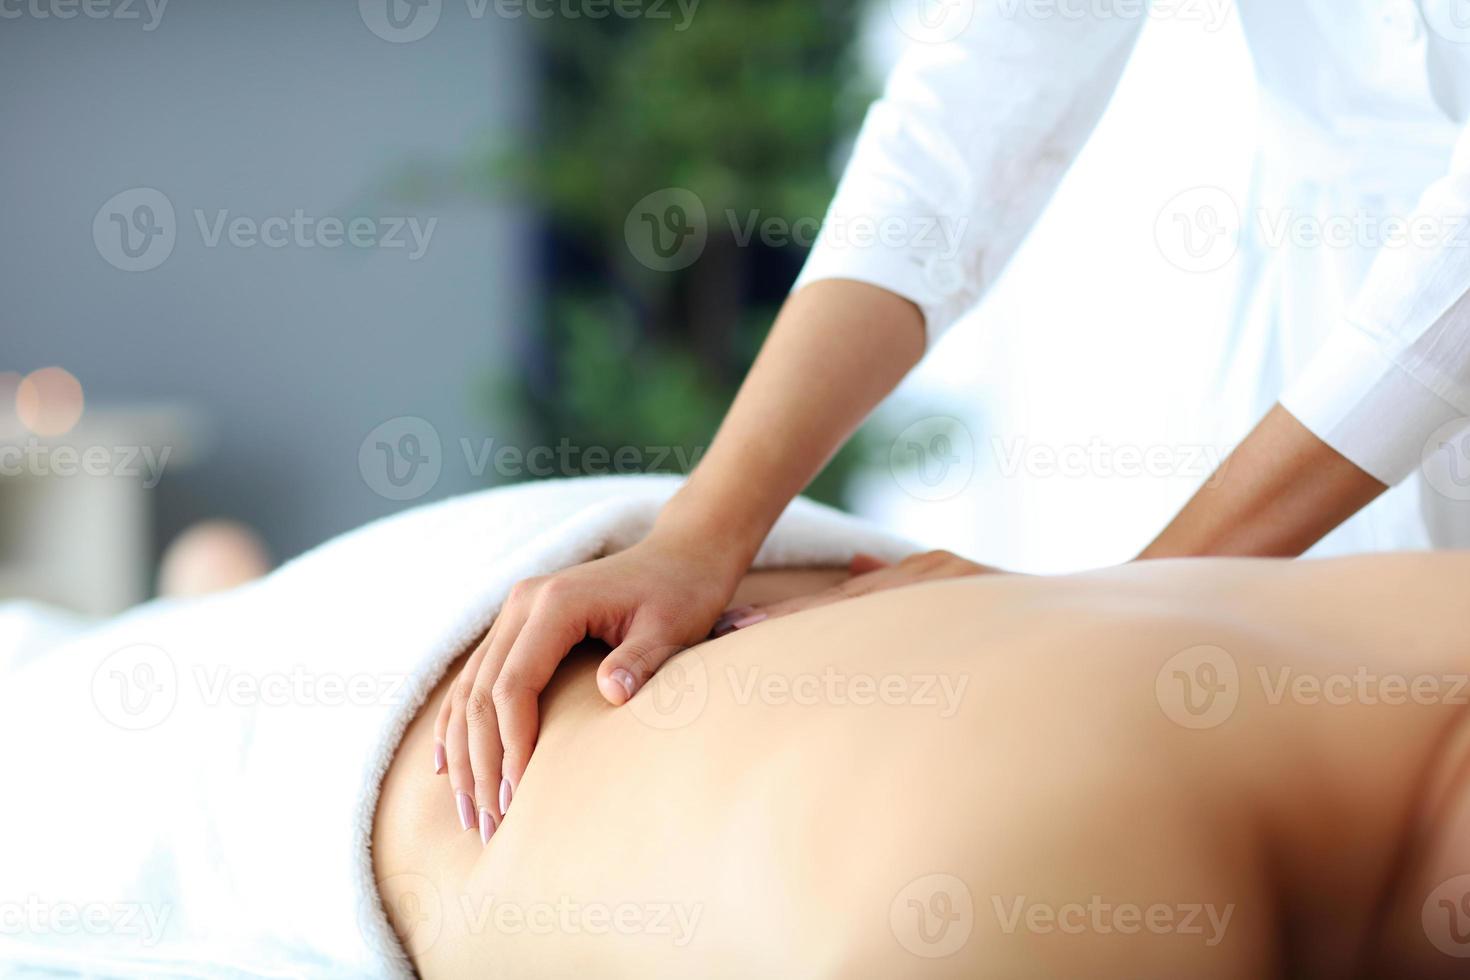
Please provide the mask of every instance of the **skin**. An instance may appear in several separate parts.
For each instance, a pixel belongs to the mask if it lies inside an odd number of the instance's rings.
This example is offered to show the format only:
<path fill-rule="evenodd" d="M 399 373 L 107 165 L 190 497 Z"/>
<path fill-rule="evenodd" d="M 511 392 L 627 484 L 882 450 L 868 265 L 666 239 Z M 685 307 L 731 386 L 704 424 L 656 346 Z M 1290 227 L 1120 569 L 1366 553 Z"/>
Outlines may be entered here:
<path fill-rule="evenodd" d="M 1146 562 L 1063 579 L 986 574 L 931 581 L 805 609 L 695 646 L 625 709 L 612 709 L 591 684 L 602 650 L 580 647 L 555 673 L 544 696 L 541 747 L 526 772 L 515 807 L 486 849 L 444 810 L 427 766 L 439 691 L 411 725 L 387 775 L 376 816 L 373 855 L 382 897 L 422 976 L 951 976 L 1242 977 L 1462 976 L 1464 963 L 1433 945 L 1455 942 L 1450 912 L 1470 905 L 1470 823 L 1470 736 L 1461 683 L 1470 666 L 1462 583 L 1470 578 L 1470 553 L 1294 562 L 1232 560 Z M 1199 647 L 1220 649 L 1239 672 L 1233 709 L 1203 726 L 1186 710 L 1181 675 L 1200 681 Z M 739 599 L 767 607 L 841 583 L 844 572 L 747 577 Z M 885 703 L 828 686 L 801 700 L 784 683 L 828 671 L 845 680 L 896 678 L 909 686 Z M 918 931 L 920 914 L 967 893 L 973 912 L 945 957 Z M 919 678 L 948 678 L 953 699 L 920 704 Z M 1433 695 L 1405 700 L 1392 678 L 1429 678 Z M 1299 683 L 1361 674 L 1378 680 L 1367 686 L 1302 688 Z M 1164 926 L 1144 929 L 1117 908 L 1159 909 Z"/>
<path fill-rule="evenodd" d="M 1386 486 L 1322 442 L 1281 406 L 1277 404 L 1140 556 L 1144 559 L 1212 555 L 1296 557 L 1387 490 Z"/>
<path fill-rule="evenodd" d="M 821 606 L 885 590 L 928 581 L 998 573 L 1000 569 L 975 563 L 946 551 L 931 551 L 910 556 L 895 564 L 889 564 L 871 555 L 857 554 L 849 565 L 849 578 L 827 588 L 763 605 L 749 604 L 731 610 L 715 624 L 714 636 L 767 621 Z"/>
<path fill-rule="evenodd" d="M 458 811 L 462 794 L 471 799 L 479 823 L 498 820 L 518 786 L 540 730 L 537 699 L 561 659 L 585 636 L 600 640 L 612 648 L 596 675 L 596 687 L 611 704 L 622 704 L 674 653 L 708 634 L 778 516 L 870 412 L 918 361 L 923 351 L 923 322 L 917 306 L 887 291 L 847 280 L 815 283 L 788 299 L 710 447 L 684 487 L 663 509 L 651 533 L 635 548 L 557 575 L 519 584 L 460 678 L 436 726 Z"/>
<path fill-rule="evenodd" d="M 788 299 L 704 458 L 641 545 L 608 559 L 521 584 L 512 594 L 495 627 L 462 670 L 436 721 L 436 764 L 450 774 L 452 809 L 489 839 L 513 797 L 541 730 L 538 699 L 563 657 L 586 637 L 603 641 L 611 650 L 595 674 L 595 686 L 609 703 L 621 706 L 675 653 L 705 636 L 732 602 L 736 585 L 779 514 L 877 405 L 920 360 L 924 345 L 924 316 L 912 302 L 876 287 L 845 279 L 811 282 Z M 1295 556 L 1386 489 L 1276 406 L 1140 558 L 1218 555 Z M 903 568 L 883 577 L 883 588 L 920 580 Z M 972 574 L 978 566 L 961 560 L 957 574 Z"/>

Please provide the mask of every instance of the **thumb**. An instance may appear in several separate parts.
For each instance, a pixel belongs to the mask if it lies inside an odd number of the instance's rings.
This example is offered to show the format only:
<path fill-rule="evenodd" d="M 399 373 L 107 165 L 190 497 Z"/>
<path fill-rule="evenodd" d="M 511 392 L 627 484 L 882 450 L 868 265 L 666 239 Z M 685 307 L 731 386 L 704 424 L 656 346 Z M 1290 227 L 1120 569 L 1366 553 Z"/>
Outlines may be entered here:
<path fill-rule="evenodd" d="M 626 636 L 604 659 L 599 667 L 597 681 L 600 692 L 612 705 L 621 705 L 627 702 L 666 661 L 684 648 L 682 644 L 673 642 L 666 621 L 644 609 L 635 618 Z"/>

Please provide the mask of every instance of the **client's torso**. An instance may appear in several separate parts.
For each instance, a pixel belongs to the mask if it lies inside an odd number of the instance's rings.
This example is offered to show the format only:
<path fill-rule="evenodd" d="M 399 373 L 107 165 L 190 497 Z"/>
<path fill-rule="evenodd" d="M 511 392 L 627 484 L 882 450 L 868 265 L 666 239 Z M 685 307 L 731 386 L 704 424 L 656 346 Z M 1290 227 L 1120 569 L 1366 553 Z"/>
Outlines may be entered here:
<path fill-rule="evenodd" d="M 609 708 L 592 685 L 595 650 L 569 657 L 544 698 L 542 737 L 507 818 L 487 849 L 457 824 L 447 784 L 430 770 L 434 696 L 409 729 L 385 781 L 374 833 L 375 870 L 396 926 L 423 975 L 752 976 L 1011 976 L 1083 971 L 1092 976 L 1338 974 L 1360 959 L 1387 894 L 1404 890 L 1406 856 L 1398 851 L 1413 820 L 1425 820 L 1426 785 L 1449 769 L 1443 746 L 1468 691 L 1451 689 L 1465 670 L 1467 556 L 1415 556 L 1318 563 L 1201 562 L 1142 565 L 1063 579 L 987 577 L 916 586 L 778 619 L 699 646 L 671 662 L 628 707 Z M 746 589 L 802 593 L 832 579 L 832 572 L 751 578 Z M 1453 779 L 1437 807 L 1451 806 L 1464 792 Z"/>

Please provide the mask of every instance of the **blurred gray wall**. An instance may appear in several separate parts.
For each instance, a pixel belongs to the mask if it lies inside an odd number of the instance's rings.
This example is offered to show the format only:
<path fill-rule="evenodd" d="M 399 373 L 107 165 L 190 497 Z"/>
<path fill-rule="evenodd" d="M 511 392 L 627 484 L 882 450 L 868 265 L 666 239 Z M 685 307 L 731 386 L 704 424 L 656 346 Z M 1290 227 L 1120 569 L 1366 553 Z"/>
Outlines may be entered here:
<path fill-rule="evenodd" d="M 484 485 L 454 447 L 460 438 L 483 439 L 492 425 L 476 408 L 477 386 L 530 301 L 526 228 L 511 208 L 433 180 L 422 194 L 405 194 L 399 179 L 406 166 L 453 174 L 488 137 L 514 132 L 529 118 L 529 76 L 522 26 L 448 0 L 433 31 L 409 43 L 391 43 L 369 29 L 373 3 L 174 0 L 157 21 L 142 0 L 127 7 L 138 18 L 109 17 L 58 19 L 55 0 L 8 5 L 0 22 L 0 337 L 0 372 L 60 364 L 82 379 L 90 407 L 143 402 L 179 402 L 198 412 L 210 436 L 208 453 L 189 466 L 170 468 L 157 492 L 159 542 L 197 518 L 228 515 L 259 526 L 279 559 L 405 504 L 377 493 L 359 468 L 359 448 L 374 426 L 397 415 L 421 416 L 442 435 L 445 455 L 439 479 L 412 503 Z M 290 218 L 298 208 L 308 216 L 438 219 L 421 259 L 409 248 L 207 246 L 194 214 Z M 140 187 L 162 191 L 177 213 L 175 248 L 149 271 L 124 272 L 107 261 L 93 237 L 94 216 L 114 194 Z"/>

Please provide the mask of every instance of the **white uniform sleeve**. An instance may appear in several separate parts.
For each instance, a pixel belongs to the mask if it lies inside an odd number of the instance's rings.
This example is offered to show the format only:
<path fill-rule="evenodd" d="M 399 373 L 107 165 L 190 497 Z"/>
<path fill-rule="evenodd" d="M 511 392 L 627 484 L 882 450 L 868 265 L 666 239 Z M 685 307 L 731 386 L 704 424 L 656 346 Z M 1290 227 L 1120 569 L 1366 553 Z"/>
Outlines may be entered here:
<path fill-rule="evenodd" d="M 929 344 L 981 298 L 1029 231 L 1106 107 L 1148 12 L 1143 3 L 1126 14 L 1081 12 L 1090 5 L 1034 5 L 1015 0 L 976 0 L 969 24 L 953 41 L 911 43 L 888 79 L 882 97 L 871 106 L 818 238 L 794 289 L 819 279 L 852 279 L 876 285 L 913 301 L 924 313 Z"/>
<path fill-rule="evenodd" d="M 1470 132 L 1468 128 L 1460 139 L 1450 175 L 1432 184 L 1420 199 L 1400 241 L 1385 242 L 1346 315 L 1282 397 L 1281 404 L 1324 442 L 1380 481 L 1392 487 L 1420 465 L 1426 441 L 1440 429 L 1470 415 Z"/>

